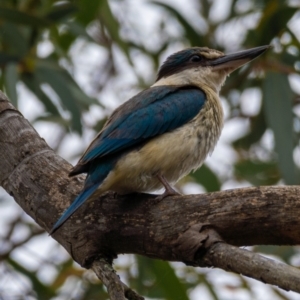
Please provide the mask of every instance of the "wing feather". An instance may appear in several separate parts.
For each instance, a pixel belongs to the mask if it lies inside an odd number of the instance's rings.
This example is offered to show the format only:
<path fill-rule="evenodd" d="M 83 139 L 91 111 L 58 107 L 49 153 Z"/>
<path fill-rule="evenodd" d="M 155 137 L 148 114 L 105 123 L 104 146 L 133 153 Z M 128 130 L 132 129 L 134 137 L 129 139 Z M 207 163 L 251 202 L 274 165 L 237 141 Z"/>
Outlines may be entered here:
<path fill-rule="evenodd" d="M 113 114 L 102 131 L 91 144 L 83 156 L 78 163 L 81 167 L 87 164 L 94 159 L 115 153 L 139 144 L 143 143 L 148 139 L 176 129 L 188 122 L 196 116 L 205 103 L 206 97 L 203 91 L 195 87 L 162 86 L 158 86 L 147 89 L 131 99 L 118 108 Z"/>

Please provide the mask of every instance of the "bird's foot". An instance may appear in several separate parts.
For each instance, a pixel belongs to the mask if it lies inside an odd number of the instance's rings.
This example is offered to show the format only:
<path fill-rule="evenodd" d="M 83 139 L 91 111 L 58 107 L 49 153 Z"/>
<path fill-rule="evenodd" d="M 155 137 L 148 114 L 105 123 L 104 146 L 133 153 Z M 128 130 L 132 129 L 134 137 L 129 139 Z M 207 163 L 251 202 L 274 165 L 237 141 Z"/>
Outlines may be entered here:
<path fill-rule="evenodd" d="M 119 195 L 117 192 L 113 191 L 112 190 L 112 195 L 113 199 L 117 199 Z"/>
<path fill-rule="evenodd" d="M 165 192 L 161 195 L 157 196 L 155 199 L 156 201 L 160 201 L 165 198 L 169 196 L 178 195 L 182 195 L 176 191 L 176 190 L 172 188 L 166 178 L 162 175 L 158 174 L 157 177 L 161 183 L 162 183 L 165 188 Z"/>
<path fill-rule="evenodd" d="M 154 199 L 159 202 L 160 201 L 169 196 L 179 195 L 177 196 L 181 195 L 181 194 L 172 188 L 168 189 L 166 189 L 164 193 L 160 195 L 159 195 Z"/>

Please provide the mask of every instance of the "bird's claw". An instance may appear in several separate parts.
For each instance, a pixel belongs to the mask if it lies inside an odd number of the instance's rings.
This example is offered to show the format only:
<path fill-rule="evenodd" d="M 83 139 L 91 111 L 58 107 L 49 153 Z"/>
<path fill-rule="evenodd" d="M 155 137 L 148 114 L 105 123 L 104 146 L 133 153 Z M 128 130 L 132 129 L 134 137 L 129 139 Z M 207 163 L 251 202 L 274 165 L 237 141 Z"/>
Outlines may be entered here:
<path fill-rule="evenodd" d="M 173 189 L 169 189 L 171 190 L 165 190 L 165 192 L 163 194 L 159 195 L 154 199 L 158 202 L 169 196 L 176 196 L 174 195 L 180 196 L 181 194 Z"/>

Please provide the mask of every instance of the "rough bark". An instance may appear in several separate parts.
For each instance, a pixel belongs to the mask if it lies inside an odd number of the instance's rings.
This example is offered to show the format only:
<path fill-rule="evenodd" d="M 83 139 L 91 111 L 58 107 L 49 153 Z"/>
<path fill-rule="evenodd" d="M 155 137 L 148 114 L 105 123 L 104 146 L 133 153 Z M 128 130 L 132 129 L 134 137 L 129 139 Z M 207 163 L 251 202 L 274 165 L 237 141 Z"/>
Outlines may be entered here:
<path fill-rule="evenodd" d="M 223 241 L 234 246 L 263 244 L 284 245 L 300 245 L 300 186 L 270 186 L 238 189 L 206 194 L 168 197 L 157 203 L 151 195 L 138 195 L 117 196 L 113 193 L 104 194 L 96 201 L 92 201 L 83 205 L 53 236 L 72 256 L 79 264 L 85 267 L 95 266 L 95 261 L 101 256 L 111 259 L 120 253 L 134 253 L 171 261 L 182 261 L 188 264 L 200 265 L 196 258 L 199 254 L 209 255 L 211 249 Z M 70 204 L 83 185 L 83 177 L 68 178 L 71 165 L 54 153 L 28 122 L 8 101 L 0 91 L 0 184 L 31 217 L 48 232 L 61 214 Z M 218 264 L 216 259 L 211 259 L 207 266 L 223 267 L 229 257 L 224 256 L 223 263 Z M 251 272 L 237 271 L 256 278 Z M 296 281 L 300 287 L 300 277 L 298 273 Z"/>
<path fill-rule="evenodd" d="M 258 280 L 262 282 L 272 284 L 280 287 L 288 291 L 291 290 L 300 293 L 299 269 L 271 259 L 263 257 L 262 256 L 247 250 L 238 248 L 224 243 L 217 243 L 209 249 L 205 255 L 200 257 L 197 266 L 217 266 L 227 271 L 230 271 L 248 276 Z"/>
<path fill-rule="evenodd" d="M 111 299 L 120 300 L 125 300 L 125 298 L 132 300 L 144 300 L 144 298 L 140 296 L 123 283 L 121 282 L 119 277 L 116 273 L 112 266 L 111 262 L 104 258 L 99 258 L 92 263 L 92 269 L 98 277 L 103 283 L 106 286 Z"/>

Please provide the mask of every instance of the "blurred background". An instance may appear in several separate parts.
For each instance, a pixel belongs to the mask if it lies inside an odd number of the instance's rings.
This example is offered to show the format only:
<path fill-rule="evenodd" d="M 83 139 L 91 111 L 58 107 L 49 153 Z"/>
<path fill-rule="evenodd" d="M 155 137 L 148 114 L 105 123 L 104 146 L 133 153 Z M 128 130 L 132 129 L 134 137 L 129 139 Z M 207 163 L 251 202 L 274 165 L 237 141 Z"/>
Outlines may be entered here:
<path fill-rule="evenodd" d="M 262 0 L 159 0 L 78 0 L 74 1 L 36 0 L 0 0 L 0 89 L 6 93 L 12 102 L 32 124 L 38 132 L 58 154 L 74 164 L 114 109 L 139 91 L 153 84 L 159 65 L 172 53 L 191 46 L 208 46 L 228 53 L 257 46 L 272 44 L 273 48 L 258 59 L 232 74 L 220 92 L 226 120 L 221 138 L 213 154 L 202 168 L 179 182 L 177 188 L 187 194 L 217 191 L 232 188 L 263 185 L 300 184 L 300 149 L 299 145 L 300 127 L 300 1 Z M 67 252 L 33 222 L 4 190 L 0 188 L 0 300 L 21 299 L 108 299 L 105 289 L 95 275 L 74 263 Z M 123 280 L 147 299 L 202 300 L 300 299 L 299 295 L 272 287 L 256 281 L 220 270 L 192 268 L 180 263 L 172 263 L 131 255 L 120 255 L 115 262 L 115 267 Z M 300 267 L 300 247 L 258 246 L 249 248 L 279 260 Z"/>

